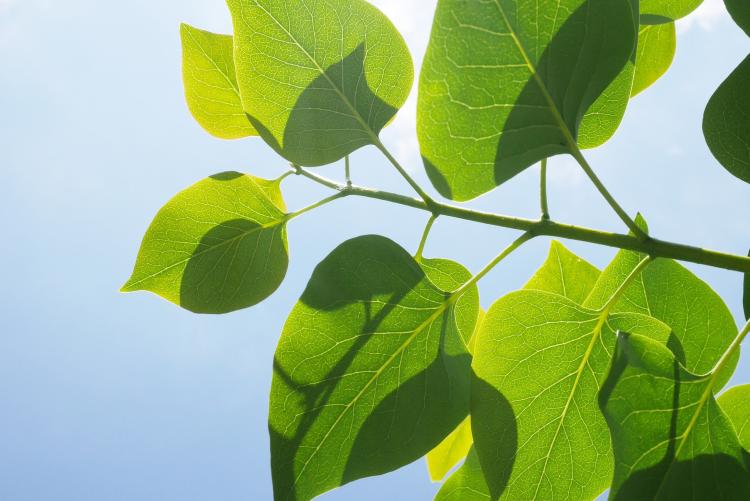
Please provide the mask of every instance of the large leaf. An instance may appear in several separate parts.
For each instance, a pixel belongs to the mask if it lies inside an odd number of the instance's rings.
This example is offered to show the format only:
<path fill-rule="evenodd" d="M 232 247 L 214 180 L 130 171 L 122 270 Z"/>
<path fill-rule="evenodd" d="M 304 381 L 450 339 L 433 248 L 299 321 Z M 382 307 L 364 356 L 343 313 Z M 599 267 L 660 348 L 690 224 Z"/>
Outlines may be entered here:
<path fill-rule="evenodd" d="M 717 400 L 721 408 L 732 423 L 736 432 L 740 443 L 746 451 L 750 451 L 750 385 L 747 384 L 731 388 L 719 396 Z"/>
<path fill-rule="evenodd" d="M 616 464 L 610 498 L 618 501 L 641 500 L 750 500 L 750 473 L 746 468 L 743 450 L 732 425 L 713 397 L 713 379 L 711 375 L 697 376 L 685 370 L 670 350 L 658 343 L 640 336 L 623 334 L 619 338 L 613 366 L 602 391 L 600 402 L 612 435 Z"/>
<path fill-rule="evenodd" d="M 639 33 L 634 81 L 632 91 L 632 96 L 639 94 L 658 80 L 671 66 L 676 50 L 676 30 L 674 21 L 665 24 L 653 25 L 641 25 Z"/>
<path fill-rule="evenodd" d="M 181 33 L 183 52 L 183 79 L 187 104 L 196 121 L 209 133 L 220 138 L 233 139 L 257 135 L 244 112 L 238 88 L 233 57 L 233 42 L 231 36 L 219 35 L 198 29 L 186 24 L 181 24 Z"/>
<path fill-rule="evenodd" d="M 482 2 L 463 0 L 439 0 L 430 42 L 421 74 L 418 110 L 418 131 L 421 150 L 430 179 L 442 195 L 457 200 L 468 200 L 489 191 L 541 159 L 575 150 L 580 123 L 585 113 L 621 73 L 634 54 L 636 31 L 635 13 L 630 0 L 563 0 L 541 4 L 535 0 L 501 0 Z M 631 82 L 627 82 L 624 97 L 629 95 Z"/>
<path fill-rule="evenodd" d="M 524 287 L 524 289 L 546 291 L 568 298 L 577 303 L 582 304 L 593 288 L 600 274 L 600 270 L 571 252 L 560 243 L 552 240 L 547 260 Z"/>
<path fill-rule="evenodd" d="M 263 300 L 276 290 L 285 276 L 288 264 L 285 205 L 281 197 L 278 181 L 270 181 L 234 172 L 227 172 L 210 177 L 179 193 L 160 210 L 145 235 L 132 276 L 122 288 L 123 293 L 144 290 L 153 292 L 184 308 L 197 313 L 225 313 L 251 306 Z"/>
<path fill-rule="evenodd" d="M 749 55 L 720 86 L 710 100 L 704 113 L 703 130 L 708 146 L 718 161 L 733 175 L 750 183 L 750 95 L 747 91 L 750 80 L 750 57 Z M 750 4 L 745 0 L 725 0 L 726 6 L 736 23 L 750 36 Z"/>
<path fill-rule="evenodd" d="M 688 15 L 703 3 L 703 0 L 640 0 L 640 10 L 643 24 L 662 24 L 677 20 Z"/>
<path fill-rule="evenodd" d="M 670 329 L 657 320 L 638 314 L 589 310 L 557 294 L 526 290 L 513 293 L 497 301 L 488 312 L 480 331 L 472 366 L 476 376 L 472 382 L 471 415 L 475 446 L 493 499 L 592 499 L 606 488 L 611 478 L 612 464 L 607 425 L 597 406 L 597 396 L 609 366 L 618 330 L 642 333 L 667 343 Z"/>
<path fill-rule="evenodd" d="M 481 467 L 478 456 L 474 448 L 471 448 L 463 466 L 452 475 L 445 483 L 436 496 L 435 501 L 486 501 L 490 500 L 490 495 Z"/>
<path fill-rule="evenodd" d="M 334 162 L 361 147 L 378 141 L 377 136 L 405 101 L 412 87 L 413 64 L 405 42 L 392 24 L 381 12 L 364 0 L 228 0 L 235 31 L 235 56 L 239 85 L 245 110 L 262 137 L 286 159 L 302 165 L 315 166 Z"/>
<path fill-rule="evenodd" d="M 472 332 L 479 305 L 473 304 L 474 315 L 455 313 L 448 293 L 435 285 L 406 251 L 385 237 L 365 236 L 343 243 L 318 265 L 302 297 L 289 316 L 276 351 L 269 416 L 274 490 L 277 500 L 307 500 L 353 480 L 394 470 L 423 456 L 445 438 L 468 414 L 468 386 L 470 382 L 470 357 L 461 332 Z M 456 264 L 445 266 L 446 275 L 454 275 Z M 441 267 L 437 260 L 431 260 L 431 268 Z"/>
<path fill-rule="evenodd" d="M 676 261 L 658 258 L 639 275 L 626 290 L 612 311 L 639 313 L 656 318 L 669 326 L 674 333 L 669 346 L 676 352 L 681 363 L 691 372 L 699 374 L 711 371 L 738 333 L 735 321 L 730 311 L 720 296 L 706 283 Z M 645 256 L 631 251 L 620 251 L 608 267 L 604 270 L 584 305 L 596 309 L 602 307 L 622 282 Z M 735 369 L 738 357 L 735 357 L 720 377 L 719 388 L 727 382 Z M 639 215 L 636 221 L 647 232 L 647 225 Z"/>

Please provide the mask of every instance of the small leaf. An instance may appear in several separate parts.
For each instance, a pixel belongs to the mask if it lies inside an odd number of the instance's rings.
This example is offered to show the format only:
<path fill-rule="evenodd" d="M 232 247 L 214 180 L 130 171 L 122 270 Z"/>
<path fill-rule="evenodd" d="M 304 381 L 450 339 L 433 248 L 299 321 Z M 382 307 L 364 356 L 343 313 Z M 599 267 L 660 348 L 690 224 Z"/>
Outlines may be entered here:
<path fill-rule="evenodd" d="M 288 266 L 285 207 L 281 198 L 279 183 L 233 172 L 227 172 L 210 177 L 179 193 L 160 210 L 145 235 L 132 276 L 123 288 L 122 292 L 151 291 L 184 308 L 197 313 L 227 313 L 257 304 L 275 291 L 283 280 Z"/>
<path fill-rule="evenodd" d="M 593 499 L 606 488 L 611 478 L 612 465 L 607 425 L 597 406 L 597 395 L 608 369 L 616 341 L 616 330 L 636 331 L 667 343 L 670 329 L 657 320 L 639 314 L 596 311 L 585 308 L 564 297 L 545 292 L 524 290 L 510 294 L 496 302 L 488 312 L 480 330 L 472 367 L 475 374 L 471 388 L 472 431 L 477 452 L 493 499 Z"/>
<path fill-rule="evenodd" d="M 426 457 L 430 479 L 434 482 L 438 482 L 442 480 L 452 468 L 466 457 L 473 444 L 473 438 L 471 432 L 471 423 L 470 418 L 466 418 L 461 424 L 436 447 L 428 453 Z"/>
<path fill-rule="evenodd" d="M 198 29 L 182 23 L 181 32 L 183 55 L 183 79 L 187 104 L 196 121 L 209 133 L 222 139 L 234 139 L 257 135 L 257 133 L 247 118 L 243 109 L 237 83 L 233 58 L 233 44 L 231 36 L 216 34 Z"/>
<path fill-rule="evenodd" d="M 744 454 L 732 424 L 714 399 L 711 375 L 697 376 L 685 370 L 666 346 L 640 336 L 620 334 L 612 368 L 601 394 L 600 403 L 611 432 L 616 466 L 609 499 L 620 501 L 639 499 L 668 500 L 698 499 L 703 500 L 750 500 L 750 475 L 745 464 Z"/>
<path fill-rule="evenodd" d="M 442 195 L 455 200 L 468 200 L 487 192 L 544 158 L 574 151 L 582 117 L 620 74 L 634 54 L 637 30 L 632 0 L 560 0 L 552 16 L 534 0 L 519 0 L 515 2 L 474 2 L 463 0 L 439 0 L 430 42 L 421 74 L 418 108 L 418 133 L 422 155 L 431 181 Z M 631 81 L 622 96 L 627 101 Z"/>
<path fill-rule="evenodd" d="M 750 320 L 750 273 L 745 273 L 744 278 L 744 288 L 743 301 L 745 317 L 748 320 Z M 750 257 L 750 254 L 747 256 Z"/>
<path fill-rule="evenodd" d="M 547 260 L 523 288 L 529 290 L 539 290 L 554 293 L 567 298 L 581 305 L 593 288 L 601 272 L 595 267 L 571 252 L 560 243 L 552 240 Z"/>
<path fill-rule="evenodd" d="M 703 130 L 708 146 L 715 157 L 730 173 L 746 182 L 750 183 L 750 95 L 747 91 L 750 80 L 750 57 L 748 57 L 740 65 L 720 86 L 710 100 L 704 113 Z"/>
<path fill-rule="evenodd" d="M 317 166 L 335 162 L 361 147 L 376 143 L 379 132 L 394 116 L 409 95 L 413 80 L 413 64 L 404 40 L 386 16 L 365 0 L 228 0 L 235 31 L 235 59 L 244 109 L 264 140 L 287 160 L 306 166 Z"/>
<path fill-rule="evenodd" d="M 742 385 L 731 388 L 718 397 L 717 401 L 722 409 L 733 425 L 741 445 L 746 451 L 750 451 L 750 385 Z"/>
<path fill-rule="evenodd" d="M 646 24 L 659 24 L 668 23 L 683 18 L 692 12 L 703 3 L 703 0 L 640 0 L 641 23 Z"/>
<path fill-rule="evenodd" d="M 673 61 L 676 49 L 676 30 L 674 21 L 665 24 L 655 25 L 641 25 L 639 32 L 634 81 L 632 91 L 632 96 L 639 94 L 658 80 L 669 68 Z"/>
<path fill-rule="evenodd" d="M 488 488 L 485 481 L 478 456 L 474 448 L 471 448 L 465 462 L 445 483 L 436 496 L 435 501 L 487 501 L 491 499 Z"/>
<path fill-rule="evenodd" d="M 706 283 L 676 261 L 665 259 L 656 259 L 632 282 L 612 311 L 640 313 L 657 319 L 671 327 L 674 335 L 669 344 L 682 363 L 689 371 L 700 374 L 711 371 L 738 333 L 735 321 L 729 309 L 719 295 Z M 645 256 L 631 251 L 620 251 L 608 267 L 604 270 L 584 305 L 594 309 L 602 307 L 623 281 Z M 734 371 L 737 361 L 736 357 L 721 376 L 719 387 L 725 385 Z M 635 221 L 647 231 L 645 220 L 639 215 Z"/>
<path fill-rule="evenodd" d="M 269 419 L 275 500 L 307 500 L 353 480 L 391 471 L 418 459 L 436 446 L 467 417 L 470 376 L 470 356 L 459 330 L 473 331 L 473 324 L 460 318 L 476 320 L 479 304 L 465 305 L 462 315 L 453 309 L 449 292 L 439 289 L 405 250 L 384 237 L 364 236 L 343 243 L 318 265 L 303 295 L 286 322 L 275 357 Z M 457 276 L 454 262 L 440 270 L 442 260 L 430 260 L 430 276 L 443 275 L 445 281 Z M 463 269 L 463 277 L 471 276 Z"/>

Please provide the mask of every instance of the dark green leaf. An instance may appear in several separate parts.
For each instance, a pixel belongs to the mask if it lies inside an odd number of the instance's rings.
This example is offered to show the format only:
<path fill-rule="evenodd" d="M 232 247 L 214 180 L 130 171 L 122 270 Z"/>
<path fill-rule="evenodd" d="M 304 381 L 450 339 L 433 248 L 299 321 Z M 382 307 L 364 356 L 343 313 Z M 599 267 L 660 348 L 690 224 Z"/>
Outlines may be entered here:
<path fill-rule="evenodd" d="M 485 193 L 542 159 L 575 150 L 580 125 L 585 114 L 625 68 L 634 54 L 637 25 L 631 0 L 562 0 L 556 4 L 555 16 L 539 6 L 536 0 L 477 2 L 462 0 L 440 0 L 421 76 L 418 109 L 418 130 L 422 154 L 431 180 L 440 193 L 455 200 L 467 200 Z M 632 79 L 610 91 L 627 101 L 632 83 Z M 596 143 L 601 139 L 595 135 L 586 141 Z M 593 120 L 609 122 L 600 115 Z"/>
<path fill-rule="evenodd" d="M 350 481 L 391 471 L 426 455 L 467 417 L 470 357 L 460 331 L 472 332 L 479 305 L 465 305 L 462 314 L 451 308 L 450 294 L 436 286 L 407 252 L 385 237 L 368 236 L 347 241 L 331 253 L 316 269 L 306 289 L 284 327 L 275 358 L 269 420 L 275 499 L 280 500 L 307 500 Z M 437 282 L 452 282 L 457 275 L 455 264 L 431 259 L 429 275 Z"/>
<path fill-rule="evenodd" d="M 377 134 L 391 120 L 407 98 L 413 83 L 413 64 L 405 42 L 392 24 L 381 12 L 364 0 L 228 0 L 235 28 L 235 60 L 244 108 L 263 139 L 285 158 L 301 165 L 316 166 L 334 162 L 361 147 L 377 142 Z"/>
<path fill-rule="evenodd" d="M 644 333 L 666 343 L 669 337 L 669 328 L 657 320 L 638 314 L 589 310 L 561 296 L 544 292 L 524 290 L 510 294 L 496 302 L 488 312 L 480 330 L 472 366 L 476 376 L 472 382 L 472 431 L 481 464 L 494 499 L 592 499 L 606 488 L 611 478 L 612 462 L 607 426 L 596 404 L 597 395 L 609 366 L 616 341 L 616 330 Z"/>
<path fill-rule="evenodd" d="M 237 83 L 233 58 L 233 44 L 231 36 L 214 34 L 182 23 L 181 33 L 183 52 L 183 78 L 187 104 L 196 121 L 208 132 L 220 138 L 233 139 L 257 135 L 243 110 Z"/>
<path fill-rule="evenodd" d="M 652 263 L 634 280 L 612 311 L 640 313 L 657 319 L 670 326 L 674 334 L 670 342 L 670 346 L 687 369 L 698 374 L 710 371 L 715 365 L 738 333 L 735 321 L 729 309 L 719 295 L 707 284 L 675 260 L 657 259 Z M 594 309 L 602 307 L 623 281 L 645 256 L 629 251 L 620 251 L 610 265 L 604 270 L 584 305 Z M 736 357 L 721 376 L 719 387 L 723 386 L 730 378 L 736 366 Z M 637 221 L 643 228 L 647 229 L 642 217 L 638 216 Z"/>
<path fill-rule="evenodd" d="M 601 394 L 600 403 L 611 432 L 616 464 L 610 499 L 619 501 L 642 500 L 750 500 L 750 475 L 745 464 L 744 454 L 732 424 L 713 398 L 713 375 L 697 376 L 685 370 L 669 349 L 649 339 L 635 335 L 620 334 L 612 368 Z"/>
<path fill-rule="evenodd" d="M 746 451 L 750 451 L 750 385 L 743 385 L 731 388 L 718 397 L 718 403 L 733 425 L 739 439 L 740 443 Z"/>
<path fill-rule="evenodd" d="M 725 0 L 725 4 L 731 16 L 737 24 L 741 28 L 750 36 L 750 4 L 745 0 Z"/>
<path fill-rule="evenodd" d="M 744 288 L 743 299 L 744 311 L 746 319 L 750 321 L 750 273 L 745 273 L 744 278 Z M 748 256 L 750 257 L 750 253 Z"/>
<path fill-rule="evenodd" d="M 483 474 L 477 453 L 474 448 L 471 448 L 465 462 L 445 483 L 436 496 L 435 501 L 486 501 L 490 500 L 490 495 Z"/>
<path fill-rule="evenodd" d="M 639 32 L 634 81 L 632 91 L 632 96 L 639 94 L 658 80 L 668 69 L 671 65 L 676 51 L 676 31 L 674 21 L 665 24 L 655 25 L 641 25 Z"/>
<path fill-rule="evenodd" d="M 270 181 L 234 172 L 229 172 L 210 177 L 179 193 L 160 210 L 145 235 L 132 276 L 123 288 L 123 293 L 144 290 L 153 292 L 184 308 L 197 313 L 226 313 L 254 305 L 266 298 L 278 288 L 286 273 L 288 262 L 285 207 L 281 195 L 278 181 Z"/>

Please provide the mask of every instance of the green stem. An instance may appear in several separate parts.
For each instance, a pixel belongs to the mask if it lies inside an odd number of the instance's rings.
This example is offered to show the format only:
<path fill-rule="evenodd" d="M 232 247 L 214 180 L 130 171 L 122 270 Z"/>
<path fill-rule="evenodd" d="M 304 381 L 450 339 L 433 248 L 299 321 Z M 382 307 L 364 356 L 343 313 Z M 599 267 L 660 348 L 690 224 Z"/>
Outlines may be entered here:
<path fill-rule="evenodd" d="M 550 218 L 548 203 L 547 192 L 547 159 L 543 159 L 541 163 L 540 188 L 541 210 L 542 211 L 541 218 L 543 220 L 549 220 Z"/>
<path fill-rule="evenodd" d="M 609 192 L 593 170 L 577 146 L 572 150 L 572 154 L 597 189 L 608 203 L 630 230 L 635 235 L 641 240 L 649 240 L 648 234 L 643 231 L 619 204 Z"/>
<path fill-rule="evenodd" d="M 338 193 L 323 199 L 315 203 L 291 213 L 286 215 L 286 221 L 290 221 L 306 213 L 316 209 L 336 200 L 348 195 L 344 192 L 338 192 Z"/>
<path fill-rule="evenodd" d="M 420 197 L 424 201 L 426 205 L 431 206 L 437 203 L 419 186 L 419 185 L 407 172 L 393 156 L 381 141 L 377 137 L 374 144 L 397 170 L 401 175 Z"/>
<path fill-rule="evenodd" d="M 433 226 L 439 215 L 435 214 L 432 214 L 425 227 L 419 246 L 415 255 L 415 259 L 417 262 L 421 262 L 428 237 Z"/>
<path fill-rule="evenodd" d="M 386 201 L 440 215 L 484 224 L 530 232 L 537 236 L 547 236 L 574 240 L 634 251 L 649 255 L 655 258 L 660 257 L 695 263 L 718 268 L 743 272 L 750 272 L 750 257 L 728 254 L 651 238 L 644 240 L 636 236 L 607 232 L 550 221 L 532 220 L 479 211 L 453 205 L 434 202 L 430 205 L 419 199 L 394 193 L 356 186 L 348 187 L 312 173 L 299 167 L 297 173 L 318 183 L 351 196 L 358 196 Z"/>
<path fill-rule="evenodd" d="M 347 186 L 352 186 L 350 167 L 350 158 L 348 154 L 345 158 L 345 178 Z"/>

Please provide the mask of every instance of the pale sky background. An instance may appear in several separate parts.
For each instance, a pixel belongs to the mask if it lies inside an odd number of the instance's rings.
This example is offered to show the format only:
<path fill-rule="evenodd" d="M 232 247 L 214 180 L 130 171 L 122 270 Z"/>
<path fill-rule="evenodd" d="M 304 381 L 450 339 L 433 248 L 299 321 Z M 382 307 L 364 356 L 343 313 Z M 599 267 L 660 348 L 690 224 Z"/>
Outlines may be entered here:
<path fill-rule="evenodd" d="M 157 210 L 178 191 L 211 174 L 232 169 L 275 178 L 286 166 L 258 139 L 227 143 L 210 137 L 190 118 L 181 93 L 179 22 L 228 33 L 230 18 L 222 0 L 135 0 L 126 3 L 101 0 L 0 0 L 0 217 L 2 221 L 0 316 L 0 500 L 17 501 L 271 500 L 271 489 L 266 418 L 274 348 L 286 316 L 301 292 L 315 264 L 343 240 L 366 233 L 384 234 L 414 250 L 426 215 L 375 201 L 347 199 L 295 220 L 289 229 L 292 263 L 285 283 L 269 300 L 254 308 L 223 317 L 195 316 L 149 294 L 121 295 L 116 291 L 130 273 L 142 235 Z M 692 17 L 681 23 L 676 62 L 666 77 L 634 101 L 616 138 L 587 156 L 606 184 L 628 210 L 644 212 L 656 236 L 743 254 L 750 245 L 750 188 L 724 171 L 709 154 L 701 132 L 702 111 L 715 88 L 750 51 L 750 41 L 728 18 L 720 0 L 708 0 Z M 622 232 L 621 225 L 570 159 L 556 158 L 551 163 L 551 209 L 555 219 Z M 429 241 L 427 256 L 454 258 L 477 271 L 513 238 L 513 232 L 441 219 Z M 439 487 L 429 483 L 421 460 L 391 475 L 356 482 L 320 500 L 428 501 Z M 539 239 L 503 264 L 481 283 L 485 307 L 506 292 L 520 287 L 543 260 L 549 242 Z M 379 4 L 404 34 L 419 66 L 428 38 L 435 0 L 378 0 Z M 530 218 L 538 216 L 537 169 L 530 170 L 471 205 Z M 414 134 L 415 102 L 413 98 L 383 139 L 426 186 Z M 372 147 L 353 155 L 355 181 L 409 193 L 407 188 Z M 740 277 L 734 273 L 690 266 L 725 298 L 739 321 L 741 313 Z M 325 191 L 296 178 L 284 183 L 290 207 L 300 207 L 325 195 Z M 601 268 L 615 251 L 572 242 L 569 246 Z M 734 381 L 750 381 L 750 356 L 743 361 Z M 341 165 L 321 170 L 324 174 L 340 177 Z"/>

